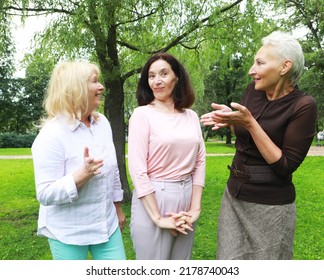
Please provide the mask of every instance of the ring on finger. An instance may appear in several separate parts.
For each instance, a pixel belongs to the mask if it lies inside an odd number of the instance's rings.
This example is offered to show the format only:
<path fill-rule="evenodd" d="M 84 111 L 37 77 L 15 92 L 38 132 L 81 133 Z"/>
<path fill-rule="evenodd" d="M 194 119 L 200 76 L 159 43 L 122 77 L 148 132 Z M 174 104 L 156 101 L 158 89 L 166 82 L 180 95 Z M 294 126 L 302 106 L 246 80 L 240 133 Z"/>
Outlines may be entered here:
<path fill-rule="evenodd" d="M 93 171 L 91 170 L 93 165 L 94 164 L 87 164 L 86 166 L 86 170 L 89 172 Z"/>

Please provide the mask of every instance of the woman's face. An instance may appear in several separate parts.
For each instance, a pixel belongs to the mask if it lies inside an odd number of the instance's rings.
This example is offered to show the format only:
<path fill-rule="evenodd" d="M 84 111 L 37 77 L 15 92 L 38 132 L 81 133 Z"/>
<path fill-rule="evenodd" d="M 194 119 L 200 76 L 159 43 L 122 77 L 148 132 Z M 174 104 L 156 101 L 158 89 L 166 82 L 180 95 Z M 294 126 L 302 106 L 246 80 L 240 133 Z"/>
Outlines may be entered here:
<path fill-rule="evenodd" d="M 155 99 L 162 101 L 166 101 L 172 99 L 172 93 L 178 79 L 175 74 L 171 68 L 170 64 L 164 60 L 160 59 L 151 64 L 148 73 L 148 82 L 151 89 L 154 95 Z"/>
<path fill-rule="evenodd" d="M 88 79 L 89 103 L 89 111 L 91 112 L 97 108 L 100 104 L 101 98 L 101 96 L 104 90 L 104 86 L 100 83 L 99 82 L 97 73 L 93 72 L 91 75 L 89 81 Z"/>
<path fill-rule="evenodd" d="M 275 88 L 282 76 L 281 73 L 283 63 L 283 59 L 277 54 L 272 46 L 262 46 L 257 53 L 254 60 L 254 64 L 252 66 L 249 71 L 249 75 L 253 77 L 255 84 L 255 90 L 261 90 L 267 92 L 273 92 Z"/>

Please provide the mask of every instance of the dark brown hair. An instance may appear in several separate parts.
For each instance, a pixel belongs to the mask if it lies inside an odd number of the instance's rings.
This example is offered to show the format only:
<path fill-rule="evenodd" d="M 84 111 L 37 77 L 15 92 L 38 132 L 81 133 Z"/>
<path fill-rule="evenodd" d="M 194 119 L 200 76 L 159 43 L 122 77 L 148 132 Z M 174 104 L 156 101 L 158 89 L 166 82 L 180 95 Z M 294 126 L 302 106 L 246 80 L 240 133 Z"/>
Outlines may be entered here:
<path fill-rule="evenodd" d="M 156 61 L 160 59 L 166 61 L 170 65 L 172 70 L 178 78 L 178 81 L 173 91 L 173 100 L 175 109 L 181 110 L 185 108 L 190 108 L 193 104 L 195 100 L 195 94 L 191 84 L 189 76 L 186 71 L 182 64 L 173 56 L 167 53 L 158 53 L 149 58 L 142 70 L 140 79 L 138 83 L 136 95 L 138 104 L 140 106 L 146 105 L 150 103 L 154 100 L 154 95 L 149 85 L 148 80 L 148 72 L 151 65 Z"/>

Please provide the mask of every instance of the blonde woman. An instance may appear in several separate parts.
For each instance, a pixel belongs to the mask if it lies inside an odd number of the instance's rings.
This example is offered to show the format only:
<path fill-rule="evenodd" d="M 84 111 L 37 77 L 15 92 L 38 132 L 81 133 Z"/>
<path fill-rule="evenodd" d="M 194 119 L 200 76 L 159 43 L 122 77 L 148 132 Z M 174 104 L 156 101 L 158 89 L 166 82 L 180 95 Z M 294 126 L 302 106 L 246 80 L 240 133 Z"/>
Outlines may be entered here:
<path fill-rule="evenodd" d="M 126 259 L 121 232 L 126 222 L 120 203 L 123 196 L 110 124 L 105 116 L 95 111 L 100 104 L 100 99 L 105 87 L 99 82 L 100 69 L 94 64 L 86 62 L 62 62 L 55 67 L 49 82 L 47 94 L 44 101 L 44 106 L 48 116 L 43 120 L 42 127 L 32 146 L 32 152 L 34 167 L 37 198 L 40 203 L 37 235 L 48 237 L 53 259 L 74 260 L 87 258 L 89 251 L 93 259 Z"/>

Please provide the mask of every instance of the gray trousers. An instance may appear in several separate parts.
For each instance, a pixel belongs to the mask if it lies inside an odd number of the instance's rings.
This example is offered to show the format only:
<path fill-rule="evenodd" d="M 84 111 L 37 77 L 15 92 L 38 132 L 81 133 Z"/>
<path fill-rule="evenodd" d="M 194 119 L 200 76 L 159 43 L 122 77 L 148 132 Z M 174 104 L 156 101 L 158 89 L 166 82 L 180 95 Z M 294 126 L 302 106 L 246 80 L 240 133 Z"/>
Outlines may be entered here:
<path fill-rule="evenodd" d="M 137 197 L 136 190 L 134 190 L 132 201 L 130 230 L 136 256 L 136 260 L 188 260 L 191 258 L 194 236 L 194 232 L 189 232 L 187 236 L 180 233 L 175 237 L 171 234 L 169 229 L 162 229 L 157 227 L 153 222 L 141 202 Z M 155 195 L 158 207 L 162 216 L 167 212 L 171 212 L 188 211 L 191 203 L 192 189 L 192 178 L 190 177 L 181 181 L 158 181 L 152 180 L 151 182 L 155 190 Z"/>

